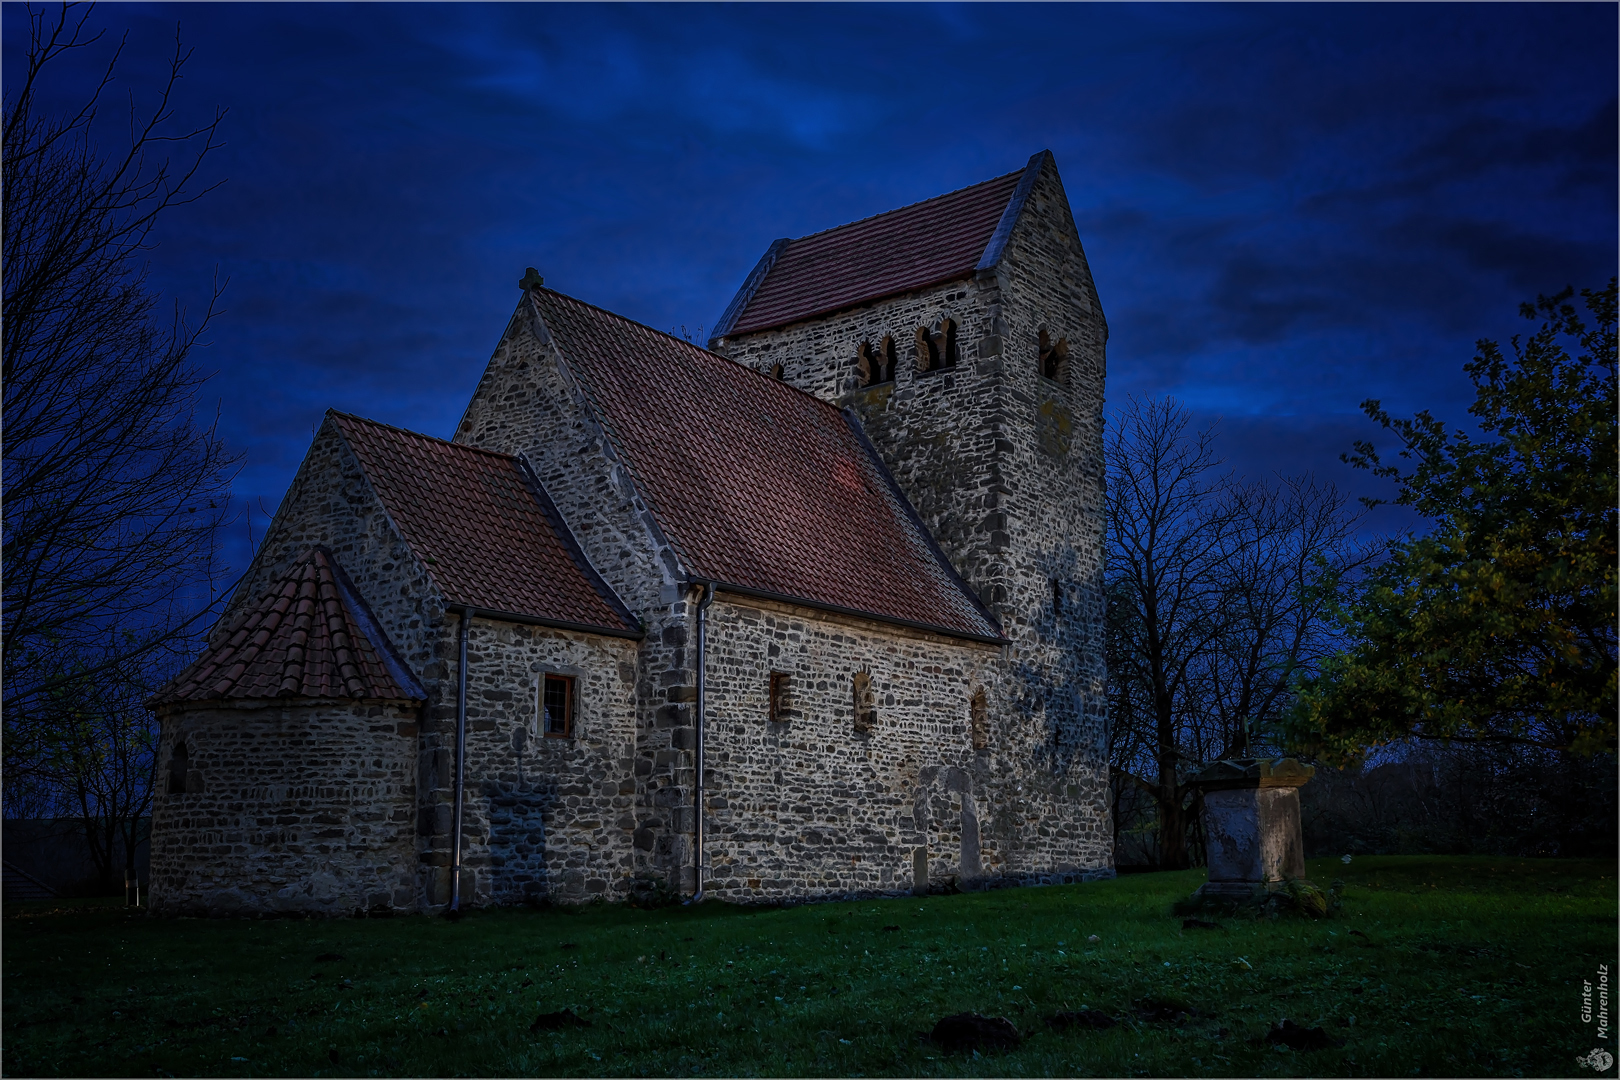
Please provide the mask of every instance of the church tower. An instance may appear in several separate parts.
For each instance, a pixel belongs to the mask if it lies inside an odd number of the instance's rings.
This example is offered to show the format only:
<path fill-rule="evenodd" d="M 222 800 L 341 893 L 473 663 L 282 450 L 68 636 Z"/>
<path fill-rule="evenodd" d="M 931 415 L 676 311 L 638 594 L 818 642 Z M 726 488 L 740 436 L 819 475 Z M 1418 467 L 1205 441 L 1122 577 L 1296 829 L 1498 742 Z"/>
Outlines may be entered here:
<path fill-rule="evenodd" d="M 722 317 L 710 346 L 732 359 L 835 403 L 855 417 L 951 564 L 999 621 L 1009 639 L 984 697 L 973 704 L 973 789 L 990 808 L 985 827 L 1018 864 L 995 868 L 1008 877 L 1040 877 L 1074 864 L 1109 860 L 1102 566 L 1104 542 L 1103 396 L 1107 326 L 1053 156 L 1042 151 L 1018 172 L 814 235 L 772 244 Z"/>

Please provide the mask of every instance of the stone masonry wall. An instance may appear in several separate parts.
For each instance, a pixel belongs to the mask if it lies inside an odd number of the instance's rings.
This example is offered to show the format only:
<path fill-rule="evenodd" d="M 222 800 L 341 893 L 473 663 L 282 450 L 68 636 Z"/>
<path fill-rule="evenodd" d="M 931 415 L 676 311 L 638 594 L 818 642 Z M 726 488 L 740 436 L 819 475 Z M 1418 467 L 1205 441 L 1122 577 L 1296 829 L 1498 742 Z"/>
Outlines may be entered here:
<path fill-rule="evenodd" d="M 263 914 L 285 912 L 343 916 L 362 910 L 415 911 L 417 904 L 417 863 L 414 837 L 417 710 L 375 703 L 332 702 L 296 704 L 263 701 L 168 711 L 162 718 L 158 779 L 152 810 L 151 907 L 162 914 Z M 184 793 L 169 793 L 169 763 L 179 740 L 184 740 L 190 758 Z"/>
<path fill-rule="evenodd" d="M 1054 850 L 1045 821 L 1066 819 L 1076 804 L 1096 821 L 1096 835 L 1083 844 L 1082 865 L 1104 867 L 1111 862 L 1106 793 L 1106 721 L 1102 599 L 1103 505 L 1102 411 L 1106 326 L 1060 180 L 1048 161 L 995 270 L 790 326 L 725 340 L 718 347 L 733 359 L 765 371 L 780 363 L 785 381 L 854 410 L 878 451 L 956 568 L 1000 619 L 1013 644 L 1007 656 L 984 673 L 993 737 L 1006 750 L 983 787 L 1005 838 L 1007 872 L 1026 872 L 1073 852 Z M 957 323 L 961 357 L 957 367 L 919 373 L 914 360 L 915 329 L 937 330 L 947 317 Z M 862 341 L 877 346 L 887 334 L 894 339 L 899 361 L 894 381 L 861 388 L 855 360 Z M 1038 361 L 1041 330 L 1054 342 L 1067 339 L 1070 357 L 1062 381 L 1043 377 Z"/>
<path fill-rule="evenodd" d="M 1095 876 L 1110 839 L 1105 812 L 1077 791 L 1041 813 L 1041 845 L 1033 849 L 1024 834 L 1019 801 L 1002 796 L 1004 770 L 1025 768 L 1026 750 L 993 737 L 982 751 L 972 747 L 969 711 L 974 692 L 1000 675 L 1001 649 L 770 602 L 722 597 L 709 610 L 707 677 L 707 885 L 709 894 L 735 901 L 907 892 L 914 887 L 914 855 L 926 849 L 929 878 L 936 884 L 950 877 L 969 884 L 985 879 L 1066 880 Z M 869 676 L 877 720 L 868 732 L 855 725 L 854 680 L 858 672 Z M 769 691 L 772 672 L 789 676 L 780 721 L 771 722 Z"/>
<path fill-rule="evenodd" d="M 620 900 L 629 894 L 634 874 L 636 707 L 636 641 L 475 618 L 469 623 L 467 737 L 463 826 L 463 902 L 507 904 L 549 899 L 577 902 L 597 896 Z M 544 736 L 535 689 L 546 672 L 574 677 L 577 705 L 573 733 L 567 738 Z M 450 801 L 435 804 L 436 821 L 424 857 L 433 868 L 429 904 L 448 902 L 453 787 Z M 457 635 L 454 618 L 443 640 L 451 694 L 439 710 L 453 731 Z M 454 736 L 435 752 L 434 775 L 454 778 Z"/>
<path fill-rule="evenodd" d="M 456 440 L 526 457 L 591 563 L 642 622 L 646 635 L 636 656 L 634 773 L 638 783 L 633 850 L 637 875 L 691 891 L 695 887 L 691 854 L 695 774 L 693 763 L 695 682 L 689 642 L 693 596 L 680 579 L 676 560 L 527 298 L 521 301 L 457 429 Z"/>

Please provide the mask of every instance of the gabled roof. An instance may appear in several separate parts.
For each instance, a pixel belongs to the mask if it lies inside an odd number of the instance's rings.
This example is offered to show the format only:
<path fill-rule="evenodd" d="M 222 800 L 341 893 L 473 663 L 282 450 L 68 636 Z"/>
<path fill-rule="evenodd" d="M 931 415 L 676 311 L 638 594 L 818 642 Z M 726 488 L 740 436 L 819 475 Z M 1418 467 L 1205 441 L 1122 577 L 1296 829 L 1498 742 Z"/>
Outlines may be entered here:
<path fill-rule="evenodd" d="M 941 196 L 798 239 L 774 241 L 713 330 L 711 340 L 775 327 L 886 297 L 962 278 L 995 266 L 1049 151 L 1041 151 L 1024 169 Z"/>
<path fill-rule="evenodd" d="M 957 576 L 850 417 L 825 402 L 706 350 L 551 290 L 534 289 L 529 298 L 614 445 L 689 578 L 730 588 L 980 640 L 1001 641 L 1001 630 Z"/>
<path fill-rule="evenodd" d="M 328 551 L 315 546 L 260 598 L 241 612 L 225 636 L 153 697 L 151 705 L 234 699 L 314 698 L 419 702 L 426 698 L 421 686 L 399 657 Z"/>
<path fill-rule="evenodd" d="M 329 418 L 348 441 L 393 523 L 451 607 L 467 607 L 551 626 L 626 637 L 640 637 L 639 622 L 588 562 L 547 494 L 520 458 L 426 436 L 346 414 L 331 412 Z"/>

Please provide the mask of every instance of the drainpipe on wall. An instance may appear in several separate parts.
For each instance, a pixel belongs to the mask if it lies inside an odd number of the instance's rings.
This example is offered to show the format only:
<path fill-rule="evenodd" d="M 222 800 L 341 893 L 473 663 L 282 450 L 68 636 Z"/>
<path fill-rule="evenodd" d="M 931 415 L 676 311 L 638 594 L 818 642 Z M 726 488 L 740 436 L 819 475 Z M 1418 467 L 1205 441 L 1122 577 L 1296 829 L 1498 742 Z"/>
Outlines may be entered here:
<path fill-rule="evenodd" d="M 706 659 L 706 612 L 714 597 L 714 587 L 711 581 L 703 586 L 696 613 L 696 707 L 694 750 L 695 768 L 695 792 L 694 801 L 695 823 L 694 864 L 695 891 L 688 903 L 700 903 L 704 897 L 703 854 L 704 850 L 705 774 L 704 766 L 706 683 L 705 677 Z"/>
<path fill-rule="evenodd" d="M 464 795 L 464 774 L 466 735 L 467 661 L 468 636 L 471 610 L 463 607 L 460 614 L 458 633 L 458 668 L 455 761 L 455 769 L 450 911 L 459 911 L 461 896 L 462 830 Z"/>

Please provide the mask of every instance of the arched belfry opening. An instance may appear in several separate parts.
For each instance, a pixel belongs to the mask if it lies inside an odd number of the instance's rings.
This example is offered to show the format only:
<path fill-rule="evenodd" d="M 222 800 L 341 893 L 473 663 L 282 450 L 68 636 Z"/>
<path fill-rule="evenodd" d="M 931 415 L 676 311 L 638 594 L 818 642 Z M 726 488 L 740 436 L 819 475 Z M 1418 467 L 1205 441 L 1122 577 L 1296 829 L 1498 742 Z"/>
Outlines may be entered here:
<path fill-rule="evenodd" d="M 858 347 L 856 364 L 859 385 L 864 388 L 891 381 L 895 379 L 896 359 L 895 346 L 891 335 L 885 335 L 880 344 L 875 346 L 868 340 L 863 340 Z"/>
<path fill-rule="evenodd" d="M 933 331 L 926 327 L 919 327 L 916 331 L 916 365 L 919 372 L 927 372 L 958 366 L 960 355 L 957 324 L 954 319 L 947 317 L 941 321 L 937 330 Z"/>

